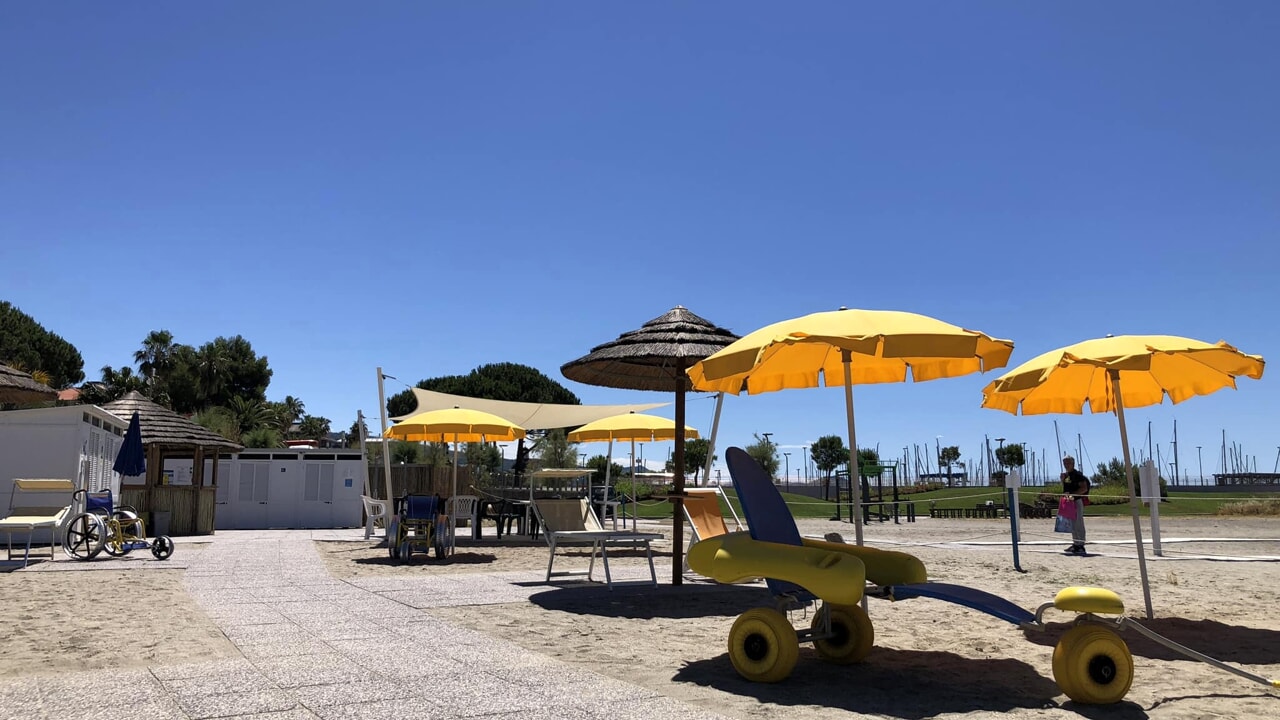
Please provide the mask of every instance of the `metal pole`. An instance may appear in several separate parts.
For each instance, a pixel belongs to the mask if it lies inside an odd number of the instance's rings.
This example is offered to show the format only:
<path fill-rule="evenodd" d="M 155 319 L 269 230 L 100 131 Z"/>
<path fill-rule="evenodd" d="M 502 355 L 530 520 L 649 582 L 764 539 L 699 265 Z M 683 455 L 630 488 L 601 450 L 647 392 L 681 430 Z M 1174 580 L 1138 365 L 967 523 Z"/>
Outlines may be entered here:
<path fill-rule="evenodd" d="M 718 427 L 724 396 L 724 392 L 718 392 L 717 396 L 713 420 L 712 428 L 709 440 L 705 468 L 704 484 L 710 485 L 710 476 L 715 452 Z"/>
<path fill-rule="evenodd" d="M 1199 470 L 1199 484 L 1203 486 L 1204 482 L 1202 458 L 1201 450 L 1202 446 L 1196 446 Z M 1280 454 L 1278 454 L 1278 462 L 1280 462 Z"/>
<path fill-rule="evenodd" d="M 789 492 L 789 458 L 790 452 L 783 452 L 785 466 L 784 473 L 784 483 L 787 491 Z"/>
<path fill-rule="evenodd" d="M 1133 523 L 1147 618 L 1154 618 L 1145 557 L 1145 552 L 1139 518 L 1140 510 L 1140 502 L 1134 486 L 1133 468 L 1129 448 L 1120 383 L 1119 370 L 1112 369 L 1108 371 L 1114 394 L 1117 416 L 1119 423 L 1131 509 L 1131 514 Z"/>
<path fill-rule="evenodd" d="M 394 514 L 393 490 L 391 476 L 391 465 L 387 432 L 388 428 L 386 418 L 387 409 L 383 384 L 384 376 L 381 367 L 377 367 L 381 433 L 383 448 L 383 462 L 384 466 L 387 509 L 388 515 Z M 388 522 L 385 526 L 389 529 L 392 523 Z"/>
<path fill-rule="evenodd" d="M 371 497 L 370 480 L 366 445 L 367 439 L 366 437 L 367 433 L 362 412 L 363 411 L 357 410 L 358 424 L 358 428 L 361 455 L 363 462 L 363 482 L 364 494 Z"/>

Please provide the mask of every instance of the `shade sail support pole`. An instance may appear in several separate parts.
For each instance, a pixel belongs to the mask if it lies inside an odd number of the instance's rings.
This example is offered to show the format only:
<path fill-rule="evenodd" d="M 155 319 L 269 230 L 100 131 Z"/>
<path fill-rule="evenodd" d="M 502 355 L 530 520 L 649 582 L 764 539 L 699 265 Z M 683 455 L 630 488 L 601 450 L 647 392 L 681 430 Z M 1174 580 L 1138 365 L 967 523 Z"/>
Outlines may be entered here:
<path fill-rule="evenodd" d="M 387 417 L 387 408 L 386 404 L 382 368 L 377 367 L 377 379 L 379 399 L 381 438 L 383 449 L 383 459 L 387 509 L 389 515 L 394 512 L 393 491 L 391 475 L 391 462 L 389 452 Z M 388 522 L 384 524 L 389 534 L 392 523 Z"/>
<path fill-rule="evenodd" d="M 1131 511 L 1147 619 L 1153 619 L 1154 615 L 1150 591 L 1140 519 L 1140 503 L 1135 487 L 1120 383 L 1119 370 L 1109 368 L 1108 375 L 1111 383 L 1119 425 Z"/>
<path fill-rule="evenodd" d="M 863 513 L 861 503 L 861 495 L 860 472 L 856 437 L 852 379 L 851 370 L 851 350 L 842 349 L 842 360 L 844 372 L 844 381 L 845 401 L 847 412 L 847 427 L 850 446 L 849 451 L 850 455 L 849 466 L 850 487 L 854 519 L 856 544 L 860 546 L 864 545 L 863 520 Z"/>
<path fill-rule="evenodd" d="M 717 434 L 721 413 L 724 396 L 724 392 L 720 391 L 717 395 L 712 427 L 708 443 L 707 456 L 704 473 L 703 486 L 710 486 L 710 474 L 712 467 L 715 454 Z"/>

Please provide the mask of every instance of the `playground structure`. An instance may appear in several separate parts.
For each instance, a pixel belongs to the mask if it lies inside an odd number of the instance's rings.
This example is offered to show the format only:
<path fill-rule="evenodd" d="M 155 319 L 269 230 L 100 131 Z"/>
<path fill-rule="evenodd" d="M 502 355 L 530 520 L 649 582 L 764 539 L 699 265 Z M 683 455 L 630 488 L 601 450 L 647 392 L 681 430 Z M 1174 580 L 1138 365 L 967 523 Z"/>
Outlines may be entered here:
<path fill-rule="evenodd" d="M 992 593 L 959 585 L 929 582 L 923 562 L 908 553 L 802 538 L 776 487 L 757 463 L 739 448 L 728 448 L 726 460 L 750 530 L 700 540 L 688 550 L 688 564 L 694 571 L 725 584 L 763 576 L 776 604 L 773 608 L 754 608 L 741 614 L 730 629 L 728 647 L 731 662 L 742 677 L 762 683 L 786 680 L 797 663 L 800 642 L 812 642 L 820 657 L 836 664 L 853 664 L 867 657 L 874 643 L 874 629 L 865 607 L 868 596 L 898 601 L 921 597 L 950 602 L 991 615 L 1028 630 L 1045 630 L 1044 614 L 1051 609 L 1077 614 L 1074 622 L 1053 649 L 1052 670 L 1056 683 L 1073 701 L 1090 704 L 1111 704 L 1124 698 L 1132 684 L 1134 669 L 1132 655 L 1119 632 L 1131 629 L 1179 653 L 1271 687 L 1280 687 L 1280 683 L 1226 664 L 1166 639 L 1125 616 L 1123 600 L 1111 590 L 1092 587 L 1067 587 L 1033 613 Z M 785 613 L 821 602 L 808 628 L 796 630 Z"/>
<path fill-rule="evenodd" d="M 112 491 L 90 492 L 80 488 L 73 493 L 73 507 L 83 503 L 83 508 L 68 524 L 64 535 L 63 550 L 71 558 L 82 561 L 92 560 L 105 550 L 111 557 L 122 557 L 137 549 L 148 549 L 156 559 L 165 560 L 171 556 L 175 547 L 172 539 L 166 535 L 160 535 L 151 540 L 147 540 L 145 524 L 134 508 L 129 506 L 114 506 Z"/>

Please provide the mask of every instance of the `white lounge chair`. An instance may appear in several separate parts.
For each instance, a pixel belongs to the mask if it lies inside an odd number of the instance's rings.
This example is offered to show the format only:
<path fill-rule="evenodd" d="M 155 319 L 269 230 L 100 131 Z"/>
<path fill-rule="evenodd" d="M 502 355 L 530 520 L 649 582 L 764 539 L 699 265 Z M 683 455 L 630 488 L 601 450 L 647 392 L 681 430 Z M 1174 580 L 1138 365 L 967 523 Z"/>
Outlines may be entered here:
<path fill-rule="evenodd" d="M 546 581 L 550 582 L 552 576 L 585 575 L 591 581 L 596 555 L 601 557 L 607 587 L 612 590 L 613 584 L 608 557 L 608 547 L 622 544 L 643 545 L 645 550 L 651 577 L 650 582 L 656 587 L 657 583 L 650 542 L 663 537 L 661 533 L 651 533 L 605 530 L 586 499 L 538 499 L 533 502 L 533 511 L 544 532 L 550 552 Z M 592 548 L 589 566 L 587 572 L 575 571 L 553 572 L 557 547 L 565 545 L 581 545 L 590 544 Z"/>
<path fill-rule="evenodd" d="M 19 490 L 25 494 L 72 493 L 75 489 L 73 481 L 62 479 L 15 479 L 10 499 L 8 515 L 0 519 L 0 531 L 6 531 L 8 536 L 7 560 L 12 560 L 12 536 L 14 531 L 26 531 L 27 535 L 23 561 L 23 568 L 29 564 L 30 550 L 32 537 L 37 529 L 50 529 L 50 560 L 54 559 L 54 548 L 58 529 L 62 526 L 70 512 L 72 506 L 56 507 L 15 505 L 15 495 Z"/>

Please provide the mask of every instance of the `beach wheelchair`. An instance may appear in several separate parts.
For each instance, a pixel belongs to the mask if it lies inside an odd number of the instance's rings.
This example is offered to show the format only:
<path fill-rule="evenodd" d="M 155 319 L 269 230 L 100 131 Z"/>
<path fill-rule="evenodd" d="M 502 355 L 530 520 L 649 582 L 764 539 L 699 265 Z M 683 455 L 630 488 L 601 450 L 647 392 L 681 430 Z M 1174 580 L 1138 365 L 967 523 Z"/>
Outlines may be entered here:
<path fill-rule="evenodd" d="M 444 504 L 439 496 L 429 495 L 410 495 L 396 499 L 394 512 L 388 526 L 388 551 L 392 560 L 409 562 L 415 550 L 425 553 L 433 549 L 437 559 L 445 558 L 447 542 L 447 522 L 443 521 Z"/>
<path fill-rule="evenodd" d="M 168 559 L 174 551 L 174 542 L 169 536 L 161 535 L 151 540 L 147 540 L 144 522 L 133 507 L 125 506 L 114 506 L 111 490 L 99 492 L 88 492 L 84 489 L 73 492 L 73 503 L 84 502 L 84 509 L 69 522 L 64 535 L 63 550 L 71 558 L 82 561 L 91 560 L 104 550 L 112 557 L 122 557 L 134 550 L 148 549 L 156 559 L 163 560 Z"/>

